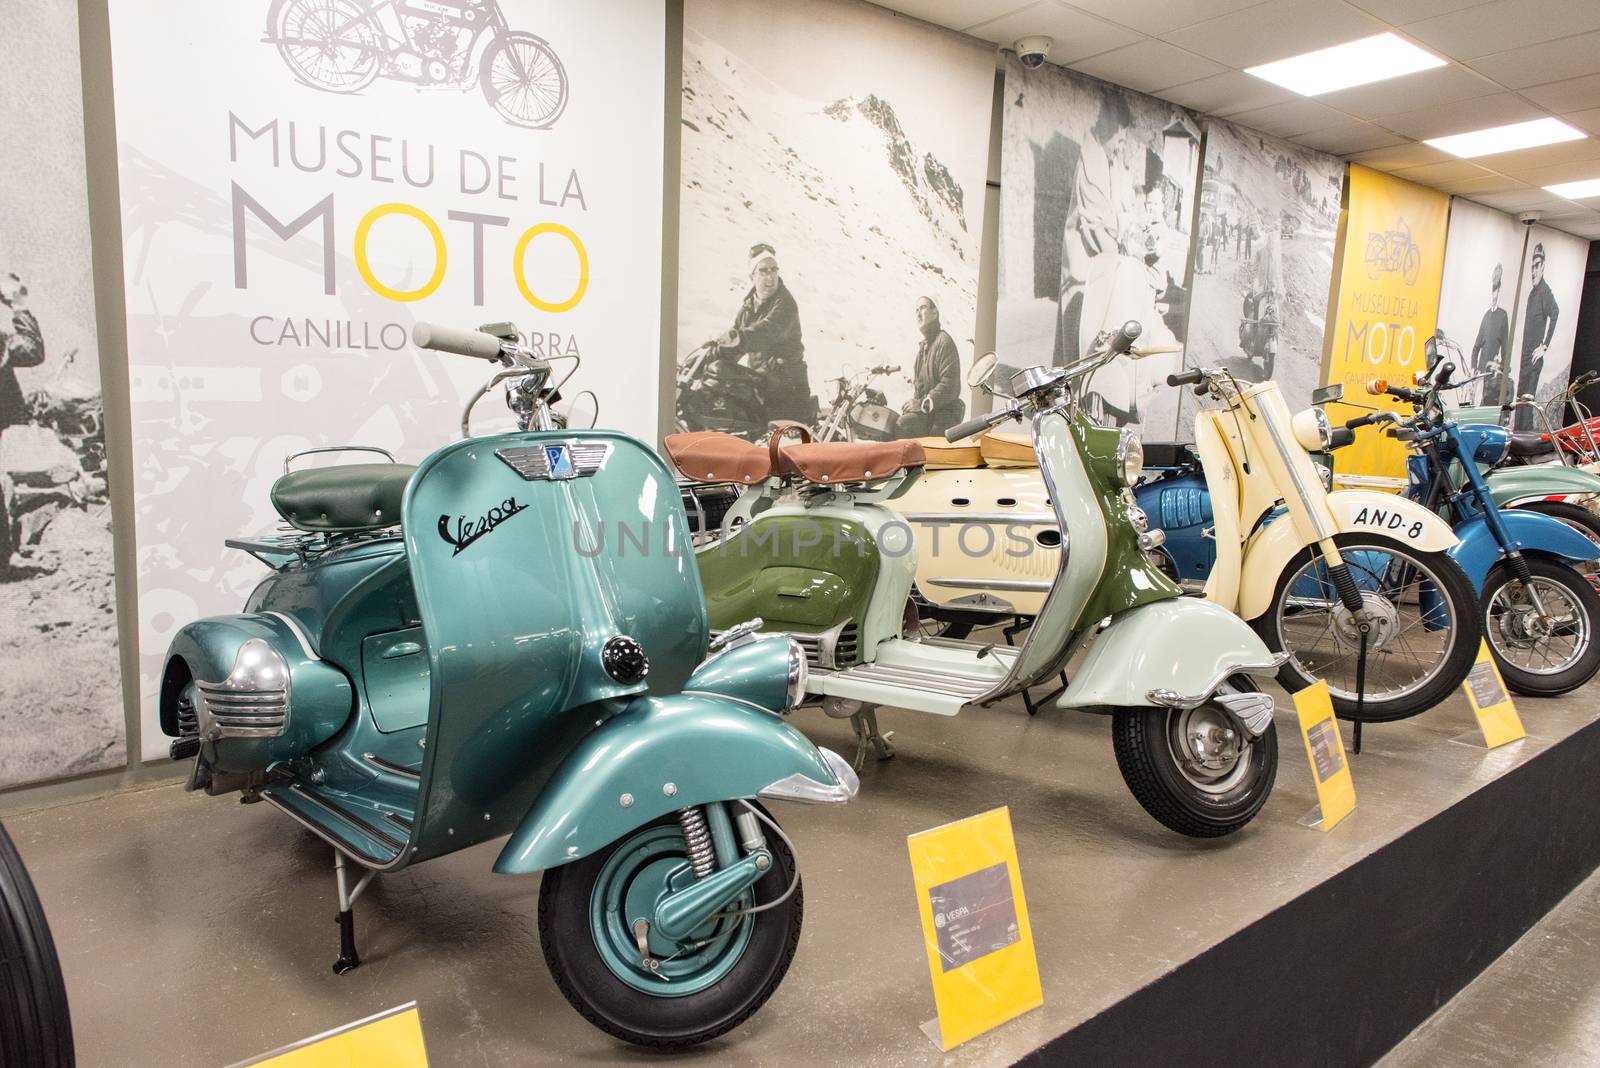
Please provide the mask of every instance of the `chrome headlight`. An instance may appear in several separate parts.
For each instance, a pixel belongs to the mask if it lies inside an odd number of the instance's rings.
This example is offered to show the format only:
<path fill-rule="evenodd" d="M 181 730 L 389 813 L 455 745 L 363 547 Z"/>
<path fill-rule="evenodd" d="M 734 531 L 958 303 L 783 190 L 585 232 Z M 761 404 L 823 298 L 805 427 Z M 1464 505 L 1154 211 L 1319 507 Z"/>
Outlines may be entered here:
<path fill-rule="evenodd" d="M 1297 413 L 1292 420 L 1292 428 L 1295 438 L 1302 447 L 1311 452 L 1327 450 L 1331 444 L 1332 427 L 1326 413 L 1320 408 L 1313 407 Z"/>
<path fill-rule="evenodd" d="M 1115 467 L 1122 486 L 1132 486 L 1143 474 L 1143 453 L 1141 440 L 1137 434 L 1125 429 L 1120 432 L 1119 439 L 1115 454 Z"/>
<path fill-rule="evenodd" d="M 795 640 L 788 639 L 788 668 L 787 699 L 789 708 L 797 707 L 805 697 L 809 674 L 809 668 L 804 650 Z"/>

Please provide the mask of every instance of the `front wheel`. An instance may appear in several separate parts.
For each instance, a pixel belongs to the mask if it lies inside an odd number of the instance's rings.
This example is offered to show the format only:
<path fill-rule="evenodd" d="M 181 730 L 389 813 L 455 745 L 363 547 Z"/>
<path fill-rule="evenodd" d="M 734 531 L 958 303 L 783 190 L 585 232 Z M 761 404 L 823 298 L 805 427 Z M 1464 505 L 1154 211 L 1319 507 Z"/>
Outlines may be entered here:
<path fill-rule="evenodd" d="M 632 1043 L 661 1050 L 684 1048 L 721 1036 L 755 1013 L 781 984 L 796 951 L 802 924 L 802 897 L 794 856 L 773 824 L 760 823 L 774 865 L 729 912 L 771 906 L 731 917 L 714 917 L 681 944 L 648 930 L 647 943 L 654 967 L 644 964 L 633 923 L 651 915 L 660 895 L 693 882 L 683 830 L 676 816 L 668 816 L 637 830 L 591 856 L 545 872 L 540 892 L 539 931 L 546 962 L 561 992 L 579 1013 L 601 1030 Z M 744 810 L 740 802 L 729 802 L 730 816 Z"/>
<path fill-rule="evenodd" d="M 480 74 L 480 88 L 491 107 L 509 123 L 535 129 L 546 129 L 557 121 L 567 105 L 568 89 L 567 75 L 559 58 L 545 42 L 533 34 L 521 31 L 511 31 L 499 35 L 484 53 Z"/>
<path fill-rule="evenodd" d="M 1271 650 L 1291 654 L 1279 672 L 1279 683 L 1292 693 L 1325 679 L 1336 714 L 1343 719 L 1385 723 L 1421 713 L 1448 697 L 1465 678 L 1477 654 L 1482 631 L 1475 589 L 1460 565 L 1444 553 L 1418 551 L 1396 540 L 1362 533 L 1336 534 L 1335 541 L 1362 600 L 1362 613 L 1368 626 L 1365 671 L 1360 680 L 1366 697 L 1359 702 L 1360 621 L 1343 605 L 1328 567 L 1315 545 L 1303 548 L 1283 570 L 1268 609 L 1250 623 Z"/>
<path fill-rule="evenodd" d="M 1123 778 L 1143 809 L 1172 831 L 1196 838 L 1222 837 L 1237 831 L 1253 819 L 1268 798 L 1275 779 L 1278 756 L 1275 728 L 1271 724 L 1259 737 L 1250 738 L 1236 718 L 1217 702 L 1209 701 L 1191 710 L 1156 707 L 1122 708 L 1115 712 L 1112 728 L 1114 752 Z M 1257 688 L 1244 676 L 1234 676 L 1219 689 L 1224 692 L 1251 692 Z"/>
<path fill-rule="evenodd" d="M 1521 695 L 1545 697 L 1567 693 L 1587 683 L 1600 669 L 1600 642 L 1596 642 L 1595 627 L 1600 621 L 1600 596 L 1585 577 L 1562 562 L 1540 557 L 1525 557 L 1530 573 L 1528 583 L 1518 580 L 1506 560 L 1496 565 L 1486 580 L 1481 601 L 1489 647 L 1507 687 Z M 1535 605 L 1530 589 L 1539 599 Z"/>

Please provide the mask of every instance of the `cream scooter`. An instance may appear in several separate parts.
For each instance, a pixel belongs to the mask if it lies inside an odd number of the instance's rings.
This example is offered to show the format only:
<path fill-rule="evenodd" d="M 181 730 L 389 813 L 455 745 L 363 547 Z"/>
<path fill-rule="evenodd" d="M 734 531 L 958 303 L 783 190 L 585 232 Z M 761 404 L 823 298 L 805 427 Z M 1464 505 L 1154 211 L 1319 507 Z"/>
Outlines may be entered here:
<path fill-rule="evenodd" d="M 1465 572 L 1444 552 L 1458 541 L 1447 523 L 1415 502 L 1390 494 L 1358 490 L 1328 491 L 1309 452 L 1327 449 L 1338 437 L 1320 406 L 1340 398 L 1341 387 L 1326 387 L 1313 395 L 1313 406 L 1292 416 L 1276 383 L 1242 384 L 1224 369 L 1192 369 L 1167 377 L 1169 386 L 1195 385 L 1197 393 L 1223 403 L 1197 412 L 1195 449 L 1201 461 L 1212 514 L 1216 559 L 1204 588 L 1205 597 L 1245 618 L 1273 651 L 1289 653 L 1278 679 L 1291 693 L 1324 678 L 1340 717 L 1371 722 L 1399 719 L 1422 712 L 1445 698 L 1463 681 L 1478 652 L 1481 629 L 1474 590 Z M 1165 506 L 1157 501 L 1151 525 L 1163 526 Z M 1142 486 L 1140 498 L 1149 511 L 1153 500 Z"/>

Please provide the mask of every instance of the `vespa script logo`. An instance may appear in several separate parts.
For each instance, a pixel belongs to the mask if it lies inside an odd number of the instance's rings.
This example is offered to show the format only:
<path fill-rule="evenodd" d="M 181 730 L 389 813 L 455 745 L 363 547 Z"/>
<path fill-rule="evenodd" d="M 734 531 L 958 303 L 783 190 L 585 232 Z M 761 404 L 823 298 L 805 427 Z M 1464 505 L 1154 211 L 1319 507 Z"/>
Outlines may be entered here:
<path fill-rule="evenodd" d="M 509 518 L 526 509 L 527 505 L 520 503 L 513 497 L 490 509 L 482 516 L 474 520 L 468 520 L 465 515 L 453 518 L 448 515 L 441 515 L 438 526 L 438 532 L 444 541 L 454 546 L 453 556 L 458 555 L 474 543 L 490 533 Z"/>

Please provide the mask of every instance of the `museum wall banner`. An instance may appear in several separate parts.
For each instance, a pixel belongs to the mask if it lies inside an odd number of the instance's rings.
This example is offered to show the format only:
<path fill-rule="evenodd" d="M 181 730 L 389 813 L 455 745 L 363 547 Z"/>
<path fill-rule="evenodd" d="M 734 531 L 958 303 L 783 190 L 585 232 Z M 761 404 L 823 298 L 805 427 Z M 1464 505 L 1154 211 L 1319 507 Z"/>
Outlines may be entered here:
<path fill-rule="evenodd" d="M 1319 384 L 1345 163 L 1333 156 L 1266 136 L 1224 121 L 1209 120 L 1206 129 L 1192 289 L 1187 327 L 1187 362 L 1192 366 L 1224 366 L 1242 382 L 1278 381 L 1292 410 L 1304 407 Z M 1177 438 L 1192 441 L 1196 397 L 1184 391 Z"/>
<path fill-rule="evenodd" d="M 1568 385 L 1588 257 L 1589 241 L 1540 225 L 1529 228 L 1521 266 L 1519 297 L 1508 364 L 1509 384 L 1516 397 L 1532 394 L 1545 409 Z M 1543 422 L 1527 407 L 1518 408 L 1513 417 L 1515 428 L 1526 430 L 1541 427 Z M 1552 420 L 1560 422 L 1561 412 L 1550 412 Z"/>
<path fill-rule="evenodd" d="M 825 437 L 842 437 L 853 409 L 857 433 L 882 437 L 931 435 L 966 418 L 964 372 L 973 357 L 984 187 L 994 85 L 993 46 L 852 0 L 798 0 L 782 4 L 741 0 L 687 0 L 684 30 L 677 411 L 680 429 L 764 432 L 769 420 L 792 419 L 817 427 Z"/>
<path fill-rule="evenodd" d="M 1460 347 L 1461 359 L 1455 378 L 1461 379 L 1482 374 L 1488 376 L 1457 393 L 1456 401 L 1465 404 L 1501 404 L 1517 362 L 1511 358 L 1512 316 L 1516 306 L 1526 230 L 1506 214 L 1458 197 L 1451 203 L 1437 326 L 1447 340 Z"/>
<path fill-rule="evenodd" d="M 1184 343 L 1190 235 L 1199 170 L 1200 130 L 1193 117 L 1176 105 L 1049 64 L 1029 70 L 1009 54 L 1006 59 L 1002 134 L 999 299 L 996 348 L 1007 366 L 1061 365 L 1086 352 L 1098 332 L 1137 318 L 1145 327 L 1141 344 L 1167 345 Z M 1090 386 L 1091 411 L 1103 424 L 1141 426 L 1155 440 L 1173 437 L 1179 396 L 1163 384 L 1167 374 L 1181 367 L 1181 353 L 1138 360 L 1120 359 L 1098 372 Z"/>
<path fill-rule="evenodd" d="M 1436 328 L 1449 206 L 1448 195 L 1352 163 L 1349 172 L 1349 197 L 1343 225 L 1343 251 L 1329 343 L 1327 383 L 1340 383 L 1353 399 L 1410 414 L 1411 409 L 1391 397 L 1371 398 L 1365 394 L 1365 383 L 1375 377 L 1408 384 L 1415 373 L 1425 368 L 1424 348 Z M 1405 447 L 1390 437 L 1369 431 L 1358 434 L 1356 444 L 1335 453 L 1336 473 L 1403 480 Z"/>
<path fill-rule="evenodd" d="M 5 147 L 0 159 L 0 362 L 0 663 L 0 788 L 123 765 L 127 757 L 114 601 L 111 520 L 107 494 L 99 351 L 92 279 L 77 5 L 47 3 L 10 19 L 0 42 L 0 62 L 14 85 L 27 89 L 7 106 Z"/>
<path fill-rule="evenodd" d="M 347 444 L 378 446 L 411 463 L 459 436 L 462 401 L 487 377 L 485 364 L 412 348 L 409 329 L 419 319 L 464 326 L 512 319 L 536 352 L 584 358 L 567 396 L 594 389 L 604 423 L 654 441 L 657 417 L 665 38 L 663 7 L 621 0 L 569 4 L 531 0 L 451 0 L 408 7 L 341 0 L 256 0 L 238 5 L 179 0 L 162 8 L 114 0 L 110 9 L 125 261 L 136 505 L 141 683 L 146 759 L 166 751 L 154 712 L 163 654 L 174 629 L 200 615 L 236 610 L 264 570 L 223 540 L 275 527 L 267 489 L 298 449 Z M 511 426 L 505 413 L 473 430 Z"/>

